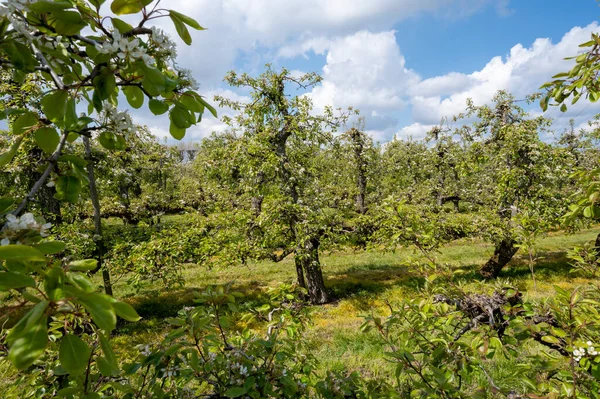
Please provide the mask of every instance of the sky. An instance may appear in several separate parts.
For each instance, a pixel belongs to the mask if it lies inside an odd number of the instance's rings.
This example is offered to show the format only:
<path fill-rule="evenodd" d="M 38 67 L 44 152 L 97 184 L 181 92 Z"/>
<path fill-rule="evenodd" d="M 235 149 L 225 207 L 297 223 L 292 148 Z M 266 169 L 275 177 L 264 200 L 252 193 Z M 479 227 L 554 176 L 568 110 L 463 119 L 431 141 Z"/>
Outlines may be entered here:
<path fill-rule="evenodd" d="M 365 119 L 365 128 L 375 140 L 383 143 L 395 138 L 421 138 L 432 127 L 464 110 L 467 98 L 472 98 L 477 105 L 488 103 L 498 90 L 509 90 L 518 100 L 534 92 L 554 74 L 570 69 L 571 62 L 563 59 L 582 51 L 577 45 L 589 40 L 591 32 L 599 32 L 600 6 L 595 0 L 220 0 L 163 0 L 162 5 L 195 18 L 206 30 L 192 32 L 193 43 L 189 48 L 179 40 L 178 50 L 180 65 L 190 69 L 200 84 L 199 93 L 211 100 L 215 94 L 245 100 L 249 93 L 229 88 L 222 79 L 229 70 L 257 75 L 264 71 L 264 64 L 269 63 L 276 68 L 284 67 L 296 73 L 317 72 L 323 77 L 322 83 L 304 95 L 311 96 L 317 113 L 326 106 L 358 108 Z M 564 113 L 553 107 L 544 114 L 554 120 L 554 130 L 561 133 L 573 117 L 577 126 L 584 127 L 589 119 L 600 111 L 600 102 L 593 104 L 583 100 Z M 200 124 L 188 130 L 184 141 L 197 141 L 227 126 L 208 114 Z M 132 110 L 135 121 L 149 126 L 158 137 L 168 137 L 168 120 L 163 116 L 155 117 L 149 113 Z M 169 19 L 157 20 L 160 27 L 176 36 Z M 532 115 L 542 114 L 539 105 L 529 108 Z M 220 115 L 231 114 L 228 109 L 218 109 Z"/>

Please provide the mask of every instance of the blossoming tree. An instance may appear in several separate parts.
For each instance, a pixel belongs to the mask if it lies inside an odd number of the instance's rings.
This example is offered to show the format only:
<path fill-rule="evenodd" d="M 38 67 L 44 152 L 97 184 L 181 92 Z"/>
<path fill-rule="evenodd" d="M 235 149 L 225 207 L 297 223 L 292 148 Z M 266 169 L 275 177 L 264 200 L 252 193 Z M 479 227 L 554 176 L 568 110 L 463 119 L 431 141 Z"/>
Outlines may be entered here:
<path fill-rule="evenodd" d="M 8 347 L 8 357 L 17 369 L 26 370 L 36 361 L 57 361 L 67 377 L 63 395 L 86 396 L 106 388 L 119 373 L 118 362 L 109 344 L 108 335 L 116 327 L 117 316 L 133 321 L 139 318 L 134 309 L 108 295 L 97 292 L 94 285 L 84 273 L 97 267 L 94 260 L 64 262 L 59 255 L 65 246 L 63 242 L 46 240 L 50 225 L 40 218 L 25 212 L 40 190 L 51 179 L 55 184 L 56 198 L 68 202 L 77 201 L 83 185 L 88 184 L 93 197 L 95 190 L 93 165 L 82 157 L 63 153 L 67 143 L 82 139 L 87 148 L 93 139 L 109 150 L 124 148 L 133 127 L 130 115 L 119 109 L 120 92 L 124 95 L 130 107 L 138 109 L 146 105 L 154 115 L 169 114 L 171 136 L 181 139 L 189 127 L 199 122 L 205 110 L 215 111 L 196 91 L 196 84 L 189 72 L 177 66 L 174 42 L 161 30 L 148 26 L 149 21 L 163 17 L 171 18 L 179 35 L 186 44 L 192 43 L 188 28 L 203 29 L 196 21 L 175 11 L 161 8 L 161 0 L 115 0 L 110 3 L 111 16 L 101 16 L 105 0 L 60 0 L 56 1 L 8 0 L 0 4 L 0 66 L 11 74 L 14 81 L 21 82 L 34 74 L 44 90 L 38 111 L 15 106 L 6 108 L 0 114 L 10 125 L 10 148 L 0 155 L 0 169 L 10 165 L 24 140 L 31 137 L 45 155 L 45 167 L 24 198 L 0 198 L 0 217 L 5 219 L 0 235 L 0 292 L 9 293 L 8 315 L 23 314 L 7 334 L 0 333 L 0 350 Z M 116 16 L 135 13 L 141 19 L 134 27 Z M 49 337 L 58 344 L 48 347 Z"/>

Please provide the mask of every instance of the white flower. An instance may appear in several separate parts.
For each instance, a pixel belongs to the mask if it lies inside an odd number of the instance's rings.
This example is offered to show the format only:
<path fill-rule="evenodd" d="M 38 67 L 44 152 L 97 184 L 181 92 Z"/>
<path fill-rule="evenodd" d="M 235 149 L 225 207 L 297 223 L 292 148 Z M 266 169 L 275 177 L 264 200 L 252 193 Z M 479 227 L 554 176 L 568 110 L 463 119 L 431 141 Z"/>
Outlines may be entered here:
<path fill-rule="evenodd" d="M 182 68 L 176 68 L 176 72 L 177 71 L 179 76 L 179 80 L 186 86 L 187 86 L 193 90 L 197 90 L 199 89 L 199 85 L 196 79 L 192 76 L 192 72 L 190 69 Z"/>
<path fill-rule="evenodd" d="M 152 31 L 151 40 L 157 52 L 165 55 L 173 59 L 176 58 L 177 53 L 176 50 L 176 45 L 167 34 L 165 34 L 162 30 L 155 27 L 150 28 Z"/>
<path fill-rule="evenodd" d="M 50 181 L 45 185 L 48 187 L 53 187 L 55 186 L 55 182 L 54 181 Z"/>

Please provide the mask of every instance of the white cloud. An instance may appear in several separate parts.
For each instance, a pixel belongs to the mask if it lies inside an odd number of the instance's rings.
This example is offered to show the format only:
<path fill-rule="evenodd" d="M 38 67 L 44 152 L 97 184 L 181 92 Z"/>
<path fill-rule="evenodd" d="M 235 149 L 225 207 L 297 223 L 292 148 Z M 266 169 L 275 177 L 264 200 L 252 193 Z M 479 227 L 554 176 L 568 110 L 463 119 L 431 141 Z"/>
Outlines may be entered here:
<path fill-rule="evenodd" d="M 569 70 L 573 61 L 565 61 L 564 58 L 576 54 L 579 44 L 589 39 L 591 33 L 598 30 L 598 23 L 593 23 L 584 28 L 576 27 L 567 32 L 558 43 L 553 44 L 550 39 L 542 38 L 535 40 L 531 47 L 526 48 L 521 44 L 515 45 L 506 57 L 497 56 L 493 58 L 480 70 L 467 75 L 453 73 L 425 80 L 413 87 L 411 91 L 413 96 L 411 100 L 413 117 L 416 122 L 427 124 L 437 123 L 444 117 L 450 117 L 464 110 L 467 97 L 472 98 L 476 104 L 487 104 L 498 90 L 504 89 L 509 91 L 519 99 L 534 92 L 553 75 L 560 71 Z M 600 110 L 599 106 L 591 106 L 582 101 L 565 114 L 549 111 L 550 116 L 563 119 L 575 116 L 582 117 Z"/>
<path fill-rule="evenodd" d="M 409 87 L 418 82 L 418 75 L 405 67 L 405 61 L 395 40 L 394 31 L 375 33 L 360 31 L 352 35 L 328 40 L 322 39 L 316 41 L 313 48 L 315 52 L 327 52 L 326 64 L 323 68 L 323 82 L 309 94 L 318 110 L 328 105 L 345 108 L 351 106 L 360 109 L 367 120 L 367 128 L 383 131 L 397 125 L 397 119 L 391 115 L 406 106 L 405 94 Z"/>
<path fill-rule="evenodd" d="M 331 37 L 350 34 L 361 29 L 383 30 L 391 28 L 397 22 L 425 13 L 432 13 L 445 17 L 455 17 L 473 14 L 486 6 L 495 4 L 495 0 L 373 0 L 366 2 L 362 0 L 287 0 L 283 1 L 263 0 L 185 0 L 176 2 L 171 6 L 176 10 L 195 18 L 207 31 L 190 31 L 193 41 L 192 47 L 187 47 L 180 40 L 179 59 L 183 67 L 192 69 L 195 76 L 205 89 L 212 89 L 218 86 L 226 72 L 234 67 L 241 53 L 255 58 L 254 63 L 261 67 L 268 59 L 257 54 L 257 49 L 278 49 L 293 42 L 300 43 L 315 37 Z M 152 21 L 175 37 L 178 37 L 169 18 L 160 18 Z"/>
<path fill-rule="evenodd" d="M 403 139 L 410 137 L 414 139 L 421 139 L 425 137 L 426 133 L 432 129 L 436 125 L 432 124 L 430 125 L 426 125 L 419 123 L 414 123 L 404 127 L 399 130 L 396 135 L 398 138 Z"/>

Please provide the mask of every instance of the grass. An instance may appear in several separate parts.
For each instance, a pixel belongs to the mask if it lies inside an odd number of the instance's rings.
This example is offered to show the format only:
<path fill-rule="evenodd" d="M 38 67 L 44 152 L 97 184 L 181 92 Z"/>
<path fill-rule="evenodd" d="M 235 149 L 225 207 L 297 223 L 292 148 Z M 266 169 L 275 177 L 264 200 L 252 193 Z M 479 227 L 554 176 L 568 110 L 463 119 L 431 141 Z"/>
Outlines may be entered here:
<path fill-rule="evenodd" d="M 410 260 L 424 260 L 411 249 L 401 249 L 393 253 L 371 252 L 338 252 L 322 255 L 321 260 L 327 287 L 336 299 L 333 303 L 313 309 L 313 324 L 309 331 L 308 336 L 311 346 L 324 369 L 348 369 L 355 370 L 366 376 L 383 376 L 391 371 L 391 367 L 381 356 L 384 349 L 372 333 L 362 333 L 359 329 L 364 317 L 371 312 L 386 313 L 387 303 L 394 305 L 416 294 L 424 279 L 408 266 Z M 155 340 L 157 336 L 165 333 L 167 327 L 159 321 L 163 318 L 174 316 L 182 307 L 194 305 L 194 294 L 209 285 L 232 283 L 235 290 L 243 292 L 247 300 L 252 300 L 259 292 L 284 282 L 292 282 L 295 277 L 294 259 L 288 258 L 279 263 L 263 262 L 224 269 L 207 269 L 190 264 L 184 269 L 185 288 L 168 291 L 155 287 L 137 295 L 127 286 L 119 284 L 115 287 L 116 292 L 133 304 L 145 320 L 136 326 L 128 324 L 126 334 L 116 340 L 125 345 L 131 341 L 142 342 L 147 339 Z M 535 268 L 537 286 L 534 291 L 530 272 L 524 253 L 519 252 L 500 277 L 500 281 L 518 287 L 528 300 L 539 300 L 552 295 L 554 285 L 568 289 L 590 281 L 570 274 L 566 250 L 594 239 L 600 232 L 600 228 L 594 228 L 569 235 L 553 233 L 537 242 L 538 258 Z M 467 289 L 481 289 L 480 279 L 477 274 L 477 268 L 488 259 L 493 252 L 492 245 L 477 240 L 465 239 L 456 241 L 442 248 L 437 255 L 438 261 L 464 270 L 463 279 Z"/>
<path fill-rule="evenodd" d="M 410 264 L 409 260 L 422 260 L 418 254 L 409 249 L 401 249 L 394 253 L 370 252 L 336 252 L 322 255 L 321 259 L 326 283 L 336 300 L 330 304 L 313 308 L 313 323 L 308 332 L 309 344 L 324 370 L 348 369 L 358 371 L 364 376 L 383 377 L 393 375 L 391 367 L 381 356 L 385 349 L 372 333 L 362 333 L 359 328 L 363 321 L 363 317 L 371 312 L 386 313 L 386 302 L 395 305 L 416 294 L 425 281 Z M 122 280 L 114 286 L 116 295 L 132 304 L 143 318 L 139 323 L 121 323 L 114 337 L 115 344 L 123 350 L 145 342 L 160 342 L 169 328 L 163 319 L 174 316 L 184 306 L 193 306 L 195 294 L 209 285 L 231 283 L 235 291 L 242 291 L 245 301 L 257 301 L 266 288 L 295 280 L 295 269 L 292 258 L 288 258 L 279 263 L 261 262 L 244 266 L 210 270 L 196 265 L 186 265 L 184 271 L 185 287 L 164 292 L 157 284 L 137 293 Z M 537 242 L 538 258 L 535 268 L 537 286 L 534 290 L 529 268 L 524 254 L 518 253 L 500 277 L 500 281 L 519 288 L 528 300 L 540 300 L 552 295 L 554 285 L 569 289 L 590 281 L 570 274 L 565 250 L 594 239 L 600 232 L 598 227 L 569 235 L 555 232 Z M 481 289 L 481 282 L 476 272 L 479 265 L 485 262 L 493 252 L 492 245 L 476 240 L 463 239 L 447 245 L 436 254 L 438 261 L 463 270 L 462 281 L 467 289 Z M 14 371 L 1 370 L 4 366 L 0 362 L 0 392 L 4 383 L 10 383 Z M 499 369 L 492 372 L 495 376 L 511 365 L 497 365 Z M 523 350 L 536 350 L 528 347 Z"/>

